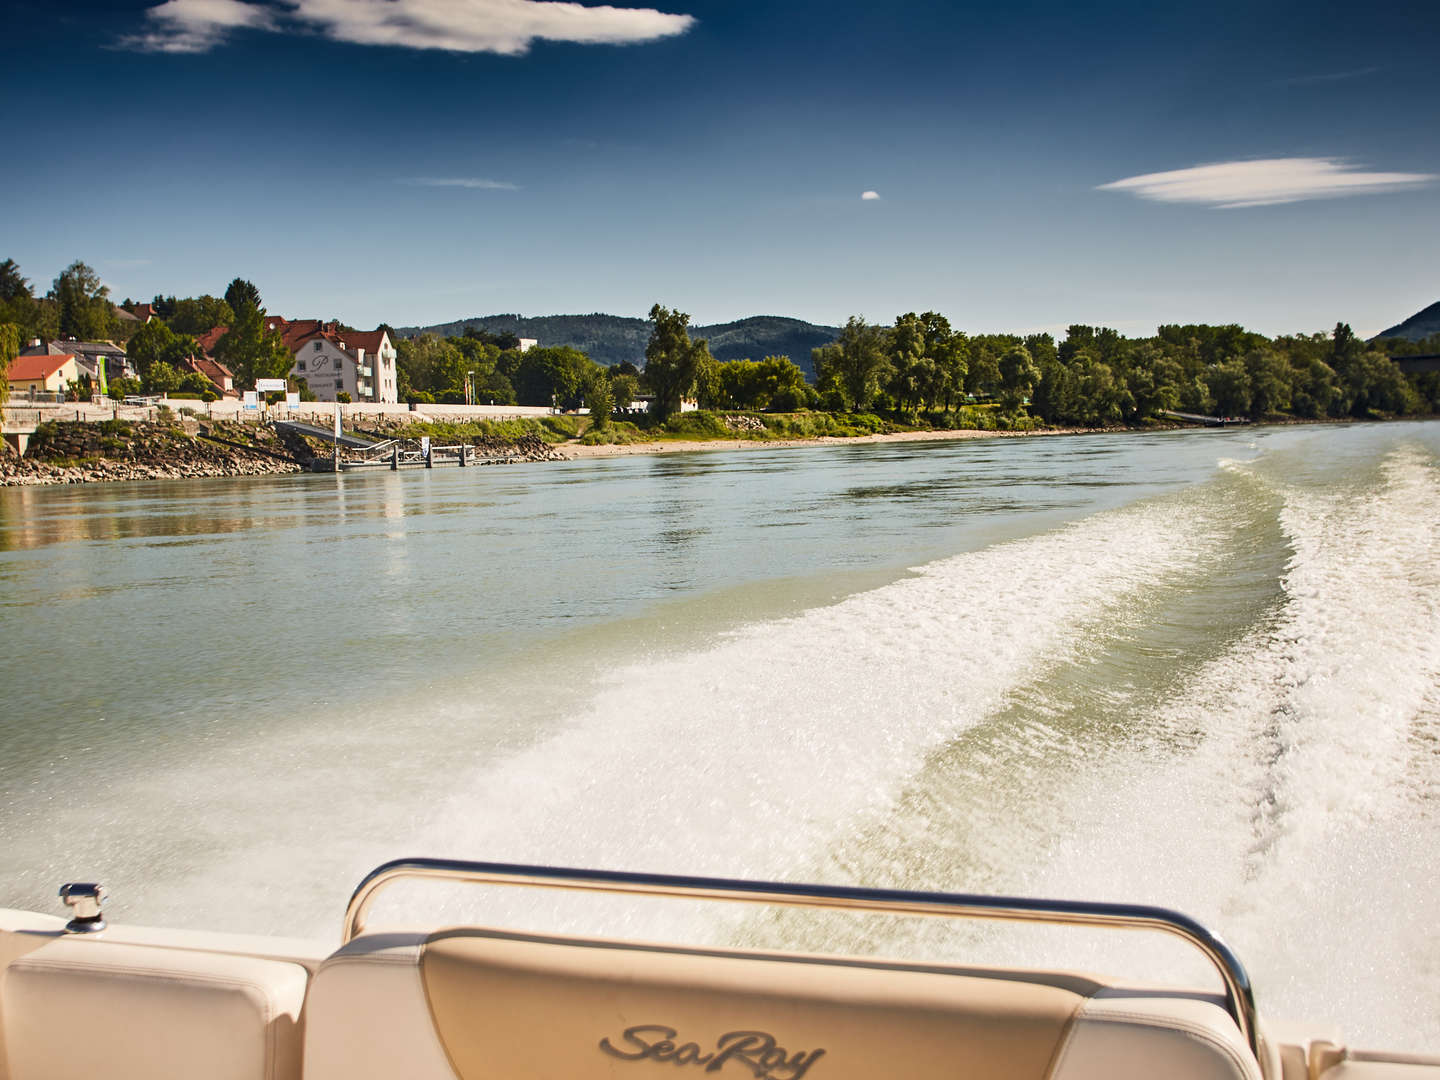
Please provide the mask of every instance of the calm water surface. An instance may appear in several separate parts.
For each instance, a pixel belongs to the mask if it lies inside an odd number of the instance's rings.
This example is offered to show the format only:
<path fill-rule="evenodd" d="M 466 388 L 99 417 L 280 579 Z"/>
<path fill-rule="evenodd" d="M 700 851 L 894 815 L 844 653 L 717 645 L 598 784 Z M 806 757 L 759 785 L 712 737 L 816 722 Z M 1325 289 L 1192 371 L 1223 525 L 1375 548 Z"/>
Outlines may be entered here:
<path fill-rule="evenodd" d="M 334 937 L 347 892 L 374 863 L 412 854 L 1155 902 L 1187 910 L 1224 933 L 1253 970 L 1266 1013 L 1338 1022 L 1358 1042 L 1440 1050 L 1440 605 L 1440 426 L 1400 424 L 719 452 L 486 469 L 0 490 L 0 686 L 0 903 L 49 910 L 59 881 L 96 875 L 110 886 L 118 919 Z M 1147 973 L 1186 961 L 1140 942 L 797 918 L 672 911 L 642 925 L 635 910 L 417 894 L 397 897 L 392 916 L 513 918 L 753 943 L 1050 962 Z"/>

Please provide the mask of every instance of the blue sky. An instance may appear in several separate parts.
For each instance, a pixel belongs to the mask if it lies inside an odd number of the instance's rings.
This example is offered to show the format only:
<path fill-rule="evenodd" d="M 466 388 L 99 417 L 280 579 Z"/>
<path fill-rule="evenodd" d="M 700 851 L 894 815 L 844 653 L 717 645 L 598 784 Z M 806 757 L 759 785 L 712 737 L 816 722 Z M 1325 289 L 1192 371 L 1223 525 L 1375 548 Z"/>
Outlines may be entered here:
<path fill-rule="evenodd" d="M 255 281 L 272 312 L 402 326 L 497 312 L 644 314 L 656 300 L 690 312 L 697 324 L 768 313 L 835 323 L 854 313 L 883 322 L 906 310 L 938 309 L 969 331 L 1053 329 L 1080 320 L 1148 334 L 1158 322 L 1239 322 L 1269 333 L 1328 329 L 1339 318 L 1368 335 L 1440 298 L 1440 6 L 1432 2 L 1306 3 L 808 2 L 747 3 L 700 0 L 604 8 L 513 0 L 169 0 L 164 4 L 7 4 L 2 111 L 12 153 L 0 209 L 0 258 L 15 258 L 40 292 L 77 257 L 97 268 L 117 298 L 219 293 L 236 274 Z"/>

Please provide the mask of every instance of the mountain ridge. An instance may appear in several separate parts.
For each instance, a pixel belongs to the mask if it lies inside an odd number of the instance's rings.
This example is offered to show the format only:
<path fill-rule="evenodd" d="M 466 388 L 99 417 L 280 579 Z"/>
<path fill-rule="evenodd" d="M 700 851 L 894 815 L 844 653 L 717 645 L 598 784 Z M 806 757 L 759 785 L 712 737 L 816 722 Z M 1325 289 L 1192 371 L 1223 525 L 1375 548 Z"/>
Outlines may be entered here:
<path fill-rule="evenodd" d="M 1385 338 L 1399 338 L 1411 341 L 1420 341 L 1433 335 L 1440 334 L 1440 301 L 1437 301 L 1397 324 L 1377 334 L 1373 340 Z"/>
<path fill-rule="evenodd" d="M 478 316 L 438 324 L 396 328 L 396 335 L 411 337 L 426 333 L 444 337 L 460 336 L 468 326 L 494 333 L 512 332 L 519 337 L 536 339 L 541 346 L 570 346 L 581 350 L 601 365 L 610 366 L 627 361 L 643 367 L 645 346 L 649 339 L 650 323 L 645 319 L 594 313 L 587 315 L 563 315 L 524 317 L 517 314 Z M 810 350 L 836 340 L 841 328 L 812 323 L 786 316 L 756 315 L 728 322 L 690 327 L 691 337 L 707 339 L 712 354 L 719 360 L 751 359 L 757 361 L 769 355 L 786 355 L 813 379 Z"/>

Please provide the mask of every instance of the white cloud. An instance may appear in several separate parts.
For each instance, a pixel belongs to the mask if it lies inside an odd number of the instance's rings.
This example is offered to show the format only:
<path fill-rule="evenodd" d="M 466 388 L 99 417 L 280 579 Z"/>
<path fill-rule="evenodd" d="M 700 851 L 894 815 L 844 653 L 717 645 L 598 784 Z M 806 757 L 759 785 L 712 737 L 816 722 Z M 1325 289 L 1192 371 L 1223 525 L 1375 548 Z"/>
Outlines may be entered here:
<path fill-rule="evenodd" d="M 167 0 L 145 13 L 150 30 L 122 38 L 119 44 L 123 47 L 152 52 L 181 53 L 203 53 L 220 44 L 232 30 L 247 28 L 272 28 L 274 21 L 274 11 L 262 5 L 246 3 L 241 0 Z"/>
<path fill-rule="evenodd" d="M 643 42 L 685 33 L 694 22 L 693 17 L 643 9 L 606 6 L 590 7 L 578 3 L 549 0 L 285 0 L 299 19 L 319 26 L 328 37 L 352 43 L 467 52 L 486 52 L 513 55 L 524 54 L 536 39 L 589 44 L 618 44 Z"/>
<path fill-rule="evenodd" d="M 417 186 L 434 187 L 448 187 L 483 190 L 518 190 L 518 184 L 484 178 L 462 177 L 443 178 L 437 177 L 407 178 L 401 182 Z"/>
<path fill-rule="evenodd" d="M 154 29 L 121 40 L 123 46 L 161 52 L 204 52 L 221 43 L 228 32 L 241 27 L 278 28 L 278 18 L 311 26 L 333 40 L 365 45 L 518 55 L 527 52 L 534 40 L 595 44 L 639 43 L 682 34 L 696 22 L 691 15 L 665 13 L 652 9 L 591 6 L 560 0 L 272 0 L 265 4 L 228 0 L 168 0 L 146 13 Z"/>
<path fill-rule="evenodd" d="M 875 201 L 880 200 L 881 197 L 877 191 L 871 190 L 867 190 L 862 192 L 860 197 L 862 201 Z"/>
<path fill-rule="evenodd" d="M 1365 171 L 1340 159 L 1298 157 L 1215 163 L 1186 169 L 1135 176 L 1100 185 L 1098 190 L 1122 191 L 1153 201 L 1202 204 L 1226 209 L 1279 204 L 1314 199 L 1386 192 L 1416 187 L 1438 179 L 1434 174 Z"/>

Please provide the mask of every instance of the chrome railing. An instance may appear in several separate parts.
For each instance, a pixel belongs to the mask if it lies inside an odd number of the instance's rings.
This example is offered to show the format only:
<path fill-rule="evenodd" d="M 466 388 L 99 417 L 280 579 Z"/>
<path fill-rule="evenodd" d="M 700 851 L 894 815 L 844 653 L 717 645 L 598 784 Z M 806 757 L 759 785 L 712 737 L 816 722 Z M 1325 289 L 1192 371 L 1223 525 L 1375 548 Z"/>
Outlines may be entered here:
<path fill-rule="evenodd" d="M 895 915 L 953 917 L 1160 932 L 1181 938 L 1205 955 L 1218 972 L 1225 988 L 1226 1007 L 1253 1052 L 1260 1058 L 1259 1034 L 1252 985 L 1242 964 L 1224 941 L 1185 914 L 1154 906 L 768 882 L 421 858 L 390 861 L 371 871 L 354 891 L 345 913 L 343 940 L 346 944 L 363 932 L 370 908 L 380 890 L 401 879 L 424 879 L 490 885 L 513 885 L 608 893 L 890 913 Z"/>

